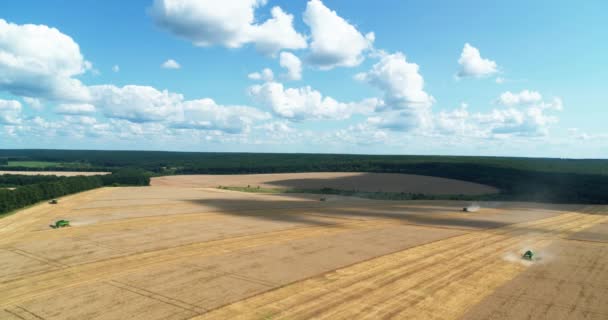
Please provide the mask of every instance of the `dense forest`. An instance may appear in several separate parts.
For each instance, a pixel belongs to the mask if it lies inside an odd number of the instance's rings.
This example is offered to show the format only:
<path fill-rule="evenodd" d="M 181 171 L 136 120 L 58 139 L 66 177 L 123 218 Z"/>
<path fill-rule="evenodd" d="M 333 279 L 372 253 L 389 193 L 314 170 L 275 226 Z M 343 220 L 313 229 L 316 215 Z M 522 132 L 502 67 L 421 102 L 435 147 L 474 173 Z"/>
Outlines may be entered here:
<path fill-rule="evenodd" d="M 376 155 L 316 154 L 245 153 L 168 152 L 152 151 L 98 151 L 76 150 L 0 150 L 0 160 L 19 161 L 45 161 L 61 163 L 62 167 L 47 167 L 43 169 L 53 171 L 62 170 L 111 171 L 119 168 L 134 167 L 161 174 L 209 172 L 224 173 L 288 171 L 308 172 L 317 170 L 340 168 L 344 171 L 362 170 L 367 171 L 383 166 L 428 163 L 474 164 L 479 165 L 533 171 L 608 175 L 608 160 L 598 159 L 587 159 L 583 160 L 571 159 L 499 157 L 440 156 Z M 40 168 L 16 167 L 5 167 L 0 170 L 40 170 Z M 69 167 L 64 166 L 69 163 Z"/>
<path fill-rule="evenodd" d="M 251 173 L 311 172 L 319 171 L 334 172 L 378 172 L 418 174 L 465 180 L 490 185 L 500 189 L 501 193 L 492 197 L 503 200 L 516 200 L 570 203 L 608 203 L 608 160 L 592 159 L 584 160 L 541 158 L 486 157 L 430 156 L 368 155 L 310 154 L 208 153 L 143 151 L 27 150 L 0 150 L 0 159 L 4 159 L 17 163 L 21 161 L 44 161 L 62 164 L 56 167 L 50 165 L 43 168 L 4 166 L 0 170 L 62 170 L 109 171 L 114 172 L 123 168 L 137 168 L 155 175 L 184 174 L 228 174 Z"/>
<path fill-rule="evenodd" d="M 8 189 L 0 189 L 0 215 L 38 202 L 52 199 L 58 197 L 97 188 L 104 186 L 135 185 L 149 185 L 150 177 L 140 170 L 120 170 L 110 175 L 82 176 L 67 177 L 47 176 L 36 176 L 6 175 L 0 176 L 0 180 L 3 184 L 16 187 L 14 190 Z"/>

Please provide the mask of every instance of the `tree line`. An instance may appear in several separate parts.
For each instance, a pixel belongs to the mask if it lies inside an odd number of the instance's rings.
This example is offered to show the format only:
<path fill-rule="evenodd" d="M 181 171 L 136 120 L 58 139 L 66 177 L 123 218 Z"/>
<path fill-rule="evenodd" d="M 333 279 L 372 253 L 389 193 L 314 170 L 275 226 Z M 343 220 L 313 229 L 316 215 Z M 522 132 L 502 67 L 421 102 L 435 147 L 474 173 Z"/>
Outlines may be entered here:
<path fill-rule="evenodd" d="M 321 154 L 216 153 L 192 152 L 60 150 L 0 150 L 0 157 L 14 159 L 78 164 L 82 164 L 81 168 L 69 166 L 69 168 L 51 167 L 44 169 L 55 170 L 114 171 L 127 167 L 134 167 L 159 175 L 184 174 L 243 174 L 266 173 L 315 172 L 376 172 L 418 174 L 457 179 L 485 184 L 496 187 L 501 190 L 500 194 L 492 197 L 508 200 L 536 201 L 570 203 L 608 203 L 608 159 L 564 159 L 542 158 L 485 157 L 435 156 L 367 155 Z"/>
<path fill-rule="evenodd" d="M 48 176 L 1 176 L 1 179 L 24 182 L 25 180 L 32 183 L 22 184 L 13 190 L 0 189 L 0 215 L 15 210 L 43 201 L 47 201 L 51 199 L 105 186 L 120 186 L 124 185 L 137 186 L 144 186 L 149 185 L 150 179 L 148 175 L 143 171 L 139 170 L 122 170 L 109 175 L 83 176 L 66 177 Z"/>

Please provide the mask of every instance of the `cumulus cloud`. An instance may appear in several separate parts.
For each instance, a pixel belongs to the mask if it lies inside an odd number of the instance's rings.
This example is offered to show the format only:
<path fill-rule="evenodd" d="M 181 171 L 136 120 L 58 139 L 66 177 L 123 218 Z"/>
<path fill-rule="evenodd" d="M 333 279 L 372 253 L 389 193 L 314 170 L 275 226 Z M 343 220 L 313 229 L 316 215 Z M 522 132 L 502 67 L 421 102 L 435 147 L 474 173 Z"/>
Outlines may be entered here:
<path fill-rule="evenodd" d="M 541 102 L 543 96 L 539 92 L 535 91 L 526 90 L 522 90 L 522 91 L 518 93 L 514 93 L 507 91 L 501 94 L 497 101 L 498 103 L 507 106 L 524 105 Z"/>
<path fill-rule="evenodd" d="M 284 88 L 283 84 L 275 82 L 268 82 L 262 85 L 257 85 L 250 87 L 249 92 L 253 99 L 257 102 L 271 109 L 276 114 L 281 117 L 294 120 L 319 119 L 345 119 L 356 113 L 366 114 L 372 112 L 380 102 L 376 99 L 367 99 L 360 102 L 343 103 L 336 100 L 331 97 L 323 96 L 319 91 L 315 90 L 308 86 L 300 88 Z"/>
<path fill-rule="evenodd" d="M 440 111 L 434 119 L 434 128 L 441 134 L 463 136 L 476 136 L 483 137 L 485 134 L 479 130 L 479 126 L 471 121 L 471 115 L 468 110 L 468 106 L 466 103 L 462 103 L 459 108 L 449 111 Z"/>
<path fill-rule="evenodd" d="M 20 102 L 15 100 L 4 100 L 0 99 L 0 124 L 7 125 L 12 125 L 19 124 L 21 121 L 20 117 L 21 113 L 22 107 Z"/>
<path fill-rule="evenodd" d="M 162 68 L 167 69 L 180 69 L 181 67 L 181 65 L 176 61 L 172 59 L 167 59 L 161 66 Z"/>
<path fill-rule="evenodd" d="M 255 24 L 255 10 L 266 4 L 266 0 L 227 0 L 219 2 L 214 0 L 155 0 L 151 8 L 150 13 L 158 25 L 179 37 L 187 39 L 197 46 L 208 46 L 219 45 L 231 48 L 237 48 L 249 43 L 254 44 L 259 51 L 265 54 L 274 54 L 282 49 L 302 49 L 307 47 L 306 39 L 293 28 L 293 16 L 284 12 L 279 6 L 271 9 L 271 18 L 260 24 Z"/>
<path fill-rule="evenodd" d="M 28 105 L 35 110 L 42 110 L 44 107 L 41 100 L 36 98 L 27 97 L 23 97 L 23 101 Z"/>
<path fill-rule="evenodd" d="M 244 106 L 222 106 L 217 104 L 211 99 L 201 99 L 199 100 L 193 100 L 184 102 L 181 106 L 182 115 L 173 121 L 171 125 L 173 128 L 184 129 L 217 130 L 228 133 L 233 134 L 248 132 L 253 122 L 270 119 L 270 115 L 255 108 Z"/>
<path fill-rule="evenodd" d="M 429 109 L 404 109 L 402 110 L 391 110 L 380 113 L 372 117 L 368 118 L 368 123 L 378 128 L 402 132 L 409 132 L 415 130 L 419 134 L 425 134 L 432 128 L 433 115 Z"/>
<path fill-rule="evenodd" d="M 271 9 L 272 18 L 259 25 L 252 25 L 252 41 L 255 45 L 257 50 L 265 54 L 274 54 L 282 49 L 302 49 L 307 47 L 307 43 L 305 37 L 295 31 L 293 27 L 293 15 L 287 14 L 280 7 L 276 6 Z"/>
<path fill-rule="evenodd" d="M 300 59 L 292 53 L 288 52 L 280 52 L 280 66 L 286 69 L 287 73 L 285 74 L 285 78 L 289 80 L 302 80 L 302 63 Z"/>
<path fill-rule="evenodd" d="M 478 114 L 474 117 L 480 124 L 484 124 L 488 126 L 492 134 L 501 135 L 530 136 L 544 136 L 548 134 L 548 125 L 552 124 L 557 122 L 557 117 L 545 114 L 542 109 L 536 107 L 532 107 L 526 110 L 519 110 L 514 108 L 494 110 L 488 114 Z"/>
<path fill-rule="evenodd" d="M 331 69 L 338 66 L 351 67 L 359 65 L 364 59 L 364 52 L 372 48 L 375 36 L 372 32 L 364 36 L 351 24 L 332 10 L 328 8 L 319 0 L 310 0 L 303 15 L 304 21 L 311 29 L 312 41 L 310 45 L 310 54 L 307 60 L 312 64 L 324 69 Z"/>
<path fill-rule="evenodd" d="M 345 143 L 349 145 L 372 146 L 386 143 L 389 138 L 389 132 L 379 128 L 368 120 L 368 121 L 349 126 L 344 129 L 340 129 L 325 136 L 321 136 L 321 143 L 325 144 L 338 142 Z"/>
<path fill-rule="evenodd" d="M 171 93 L 166 90 L 160 91 L 152 87 L 146 86 L 128 85 L 123 87 L 119 87 L 111 85 L 90 86 L 93 104 L 101 109 L 106 117 L 111 118 L 125 119 L 135 123 L 155 121 L 163 121 L 170 115 L 176 113 L 176 107 L 183 99 L 182 94 Z"/>
<path fill-rule="evenodd" d="M 55 112 L 59 114 L 68 115 L 82 115 L 94 113 L 96 110 L 95 106 L 94 106 L 90 104 L 60 104 L 55 108 Z"/>
<path fill-rule="evenodd" d="M 524 90 L 519 94 L 501 95 L 498 100 L 505 108 L 494 109 L 488 112 L 469 113 L 466 103 L 458 109 L 448 112 L 443 110 L 435 117 L 434 126 L 437 132 L 444 134 L 484 138 L 518 136 L 525 137 L 538 137 L 548 135 L 550 127 L 560 119 L 552 113 L 563 109 L 562 100 L 557 97 L 548 102 L 542 100 L 542 95 L 537 92 Z"/>
<path fill-rule="evenodd" d="M 112 121 L 117 120 L 125 120 L 133 124 L 157 124 L 156 130 L 165 127 L 178 130 L 200 130 L 215 131 L 228 134 L 238 134 L 248 132 L 252 125 L 258 122 L 267 120 L 271 117 L 268 113 L 252 107 L 244 106 L 226 106 L 218 104 L 212 99 L 185 100 L 181 94 L 173 93 L 166 90 L 159 90 L 154 87 L 130 85 L 122 87 L 118 87 L 111 85 L 91 86 L 91 91 L 94 103 L 99 111 Z M 88 111 L 94 111 L 96 107 L 83 105 L 84 106 L 66 106 L 61 109 L 61 113 L 73 115 L 84 114 Z M 132 128 L 139 128 L 139 126 L 132 126 Z"/>
<path fill-rule="evenodd" d="M 249 79 L 254 80 L 261 80 L 267 82 L 272 81 L 274 78 L 274 74 L 272 70 L 268 68 L 266 68 L 261 71 L 262 72 L 258 72 L 250 73 L 248 76 Z"/>
<path fill-rule="evenodd" d="M 469 77 L 482 77 L 497 73 L 497 63 L 491 60 L 482 58 L 479 50 L 468 43 L 465 44 L 458 62 L 461 66 L 461 69 L 458 74 L 458 77 L 462 78 Z"/>
<path fill-rule="evenodd" d="M 419 71 L 419 66 L 414 63 L 409 63 L 401 52 L 394 54 L 384 54 L 379 62 L 374 65 L 368 72 L 360 73 L 354 77 L 358 80 L 363 81 L 368 83 L 384 92 L 385 106 L 388 109 L 423 108 L 429 107 L 434 103 L 434 98 L 424 91 L 424 80 Z"/>
<path fill-rule="evenodd" d="M 523 90 L 518 93 L 513 93 L 509 91 L 502 93 L 496 101 L 498 104 L 509 107 L 526 106 L 533 106 L 539 109 L 546 109 L 555 110 L 559 111 L 563 109 L 563 103 L 560 97 L 554 97 L 549 101 L 545 101 L 540 93 L 536 91 Z"/>
<path fill-rule="evenodd" d="M 21 25 L 10 23 L 0 19 L 0 90 L 5 90 L 17 96 L 38 97 L 61 100 L 83 100 L 89 96 L 85 86 L 75 77 L 84 73 L 91 68 L 91 63 L 85 60 L 77 43 L 70 37 L 53 28 L 43 25 L 37 25 L 29 24 Z"/>

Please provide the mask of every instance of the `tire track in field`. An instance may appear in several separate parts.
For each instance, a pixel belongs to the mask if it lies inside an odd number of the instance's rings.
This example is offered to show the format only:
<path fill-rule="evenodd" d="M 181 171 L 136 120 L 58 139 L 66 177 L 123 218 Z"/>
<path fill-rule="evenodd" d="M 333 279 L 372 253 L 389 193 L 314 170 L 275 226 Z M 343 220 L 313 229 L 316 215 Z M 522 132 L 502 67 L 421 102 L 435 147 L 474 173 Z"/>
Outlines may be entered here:
<path fill-rule="evenodd" d="M 321 319 L 384 318 L 411 319 L 455 319 L 499 286 L 514 277 L 524 269 L 524 265 L 504 261 L 502 257 L 506 251 L 519 249 L 518 245 L 524 240 L 536 248 L 545 246 L 556 238 L 562 238 L 570 234 L 605 221 L 608 217 L 575 213 L 567 213 L 559 216 L 505 227 L 498 229 L 464 235 L 420 246 L 344 268 L 235 303 L 200 316 L 193 319 L 257 319 L 266 317 L 274 319 L 302 319 L 317 318 Z"/>
<path fill-rule="evenodd" d="M 218 255 L 265 245 L 273 244 L 305 238 L 326 236 L 366 229 L 376 228 L 395 223 L 388 221 L 357 221 L 328 226 L 305 227 L 274 231 L 197 243 L 134 254 L 127 256 L 108 259 L 47 272 L 39 275 L 21 277 L 0 283 L 0 304 L 9 305 L 40 296 L 61 289 L 78 286 L 84 284 L 134 272 L 160 264 L 195 256 L 199 257 L 206 256 Z"/>

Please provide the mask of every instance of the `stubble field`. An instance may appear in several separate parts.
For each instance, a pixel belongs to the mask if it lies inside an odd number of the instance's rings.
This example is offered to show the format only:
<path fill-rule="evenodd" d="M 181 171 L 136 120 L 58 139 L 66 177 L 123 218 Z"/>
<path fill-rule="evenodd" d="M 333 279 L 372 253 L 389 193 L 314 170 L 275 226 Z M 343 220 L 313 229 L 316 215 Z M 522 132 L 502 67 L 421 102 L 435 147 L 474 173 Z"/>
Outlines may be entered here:
<path fill-rule="evenodd" d="M 518 203 L 481 203 L 482 210 L 469 214 L 460 211 L 467 203 L 455 201 L 378 201 L 332 196 L 322 203 L 315 195 L 253 194 L 214 189 L 218 185 L 283 185 L 276 182 L 298 180 L 300 184 L 322 179 L 321 186 L 331 183 L 344 186 L 344 176 L 286 175 L 166 177 L 155 180 L 150 188 L 104 188 L 62 198 L 58 205 L 40 204 L 0 220 L 0 319 L 361 319 L 521 319 L 608 319 L 608 210 L 605 206 L 553 205 Z M 402 181 L 408 188 L 433 184 L 435 178 L 417 177 L 414 183 L 402 176 L 368 179 L 368 188 L 398 188 L 400 184 L 386 181 Z M 527 248 L 537 251 L 538 260 L 526 263 L 518 257 Z M 452 180 L 453 185 L 437 187 L 442 192 L 465 189 L 471 185 Z M 73 227 L 54 230 L 47 226 L 58 219 L 69 219 Z M 472 192 L 486 192 L 492 188 L 477 185 Z"/>

